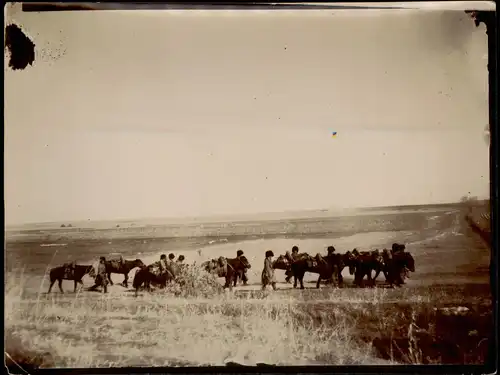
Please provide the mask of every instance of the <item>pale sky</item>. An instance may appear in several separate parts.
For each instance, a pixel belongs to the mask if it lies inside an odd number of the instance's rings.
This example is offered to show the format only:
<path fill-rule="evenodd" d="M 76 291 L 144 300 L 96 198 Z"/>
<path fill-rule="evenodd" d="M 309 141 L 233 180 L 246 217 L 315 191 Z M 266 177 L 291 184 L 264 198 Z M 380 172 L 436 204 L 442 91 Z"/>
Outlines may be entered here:
<path fill-rule="evenodd" d="M 37 45 L 36 63 L 22 71 L 5 70 L 5 205 L 7 223 L 235 214 L 292 210 L 435 203 L 457 201 L 467 193 L 485 198 L 489 195 L 489 153 L 483 131 L 488 122 L 487 41 L 484 24 L 477 28 L 463 12 L 379 11 L 275 11 L 269 12 L 185 11 L 13 13 L 11 17 Z"/>

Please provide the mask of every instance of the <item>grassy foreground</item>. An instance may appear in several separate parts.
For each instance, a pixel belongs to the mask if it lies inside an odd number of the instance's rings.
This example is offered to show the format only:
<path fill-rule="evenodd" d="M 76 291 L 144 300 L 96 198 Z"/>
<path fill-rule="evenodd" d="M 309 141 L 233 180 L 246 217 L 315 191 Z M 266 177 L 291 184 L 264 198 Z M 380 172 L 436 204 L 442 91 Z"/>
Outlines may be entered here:
<path fill-rule="evenodd" d="M 251 365 L 262 363 L 282 365 L 332 365 L 410 363 L 483 363 L 487 352 L 488 336 L 492 331 L 490 302 L 484 286 L 386 289 L 357 289 L 283 290 L 275 292 L 222 293 L 219 284 L 208 283 L 199 275 L 192 275 L 189 285 L 183 293 L 173 290 L 144 293 L 135 298 L 131 292 L 104 295 L 99 293 L 83 292 L 45 295 L 27 291 L 19 274 L 7 275 L 5 301 L 5 326 L 7 363 L 16 362 L 26 369 L 29 365 L 44 367 L 90 367 L 220 365 L 230 362 Z M 456 313 L 456 307 L 466 308 L 467 312 Z"/>

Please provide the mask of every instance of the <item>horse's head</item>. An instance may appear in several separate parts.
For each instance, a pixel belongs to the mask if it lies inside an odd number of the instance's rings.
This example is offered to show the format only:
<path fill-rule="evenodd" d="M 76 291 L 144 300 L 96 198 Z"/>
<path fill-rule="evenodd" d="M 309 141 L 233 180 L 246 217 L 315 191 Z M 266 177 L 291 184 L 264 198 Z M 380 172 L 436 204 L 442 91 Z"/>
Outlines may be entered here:
<path fill-rule="evenodd" d="M 142 260 L 138 259 L 135 259 L 133 262 L 134 267 L 136 267 L 143 268 L 145 265 Z"/>
<path fill-rule="evenodd" d="M 252 268 L 247 258 L 243 255 L 238 258 L 243 268 L 248 269 Z"/>
<path fill-rule="evenodd" d="M 352 252 L 348 251 L 343 255 L 343 263 L 348 266 L 349 270 L 349 274 L 352 275 L 355 273 L 355 256 Z"/>
<path fill-rule="evenodd" d="M 227 259 L 224 257 L 221 256 L 214 262 L 219 265 L 217 266 L 224 267 L 227 265 Z"/>
<path fill-rule="evenodd" d="M 404 262 L 406 266 L 411 272 L 415 272 L 415 262 L 413 256 L 409 253 L 407 252 L 402 254 L 404 254 Z"/>
<path fill-rule="evenodd" d="M 393 252 L 404 251 L 406 247 L 405 246 L 404 244 L 394 243 L 393 243 L 391 248 Z"/>
<path fill-rule="evenodd" d="M 391 259 L 392 255 L 391 251 L 390 251 L 386 248 L 385 247 L 382 251 L 382 256 L 384 257 L 384 261 L 385 260 Z"/>

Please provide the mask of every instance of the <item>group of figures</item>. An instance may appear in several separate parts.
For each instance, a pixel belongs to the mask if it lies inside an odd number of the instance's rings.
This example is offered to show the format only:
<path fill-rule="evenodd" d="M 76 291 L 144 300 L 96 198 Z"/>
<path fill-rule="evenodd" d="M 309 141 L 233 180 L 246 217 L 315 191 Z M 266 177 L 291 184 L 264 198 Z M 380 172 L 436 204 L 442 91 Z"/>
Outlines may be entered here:
<path fill-rule="evenodd" d="M 121 284 L 128 289 L 128 275 L 132 269 L 138 268 L 136 275 L 141 271 L 147 270 L 154 276 L 167 279 L 174 279 L 175 275 L 179 273 L 179 269 L 183 266 L 185 257 L 181 254 L 175 261 L 175 255 L 171 253 L 168 258 L 165 254 L 162 254 L 159 261 L 147 266 L 140 259 L 130 260 L 126 260 L 121 256 L 117 259 L 108 260 L 103 256 L 100 257 L 97 267 L 90 265 L 79 265 L 74 262 L 66 263 L 61 266 L 57 267 L 51 269 L 49 274 L 50 282 L 48 293 L 50 293 L 55 282 L 57 281 L 61 293 L 63 293 L 62 284 L 63 280 L 74 280 L 74 292 L 79 284 L 83 285 L 82 279 L 86 274 L 95 279 L 94 285 L 88 289 L 91 291 L 101 287 L 103 293 L 107 293 L 107 285 L 114 285 L 110 275 L 113 273 L 124 274 L 124 280 Z"/>
<path fill-rule="evenodd" d="M 300 282 L 300 288 L 304 290 L 303 279 L 306 272 L 314 273 L 319 275 L 316 286 L 318 289 L 322 280 L 323 280 L 341 287 L 343 283 L 342 271 L 348 266 L 350 275 L 354 275 L 354 286 L 365 286 L 364 280 L 366 276 L 368 286 L 374 286 L 377 278 L 380 273 L 384 274 L 386 281 L 390 287 L 401 286 L 405 283 L 405 278 L 409 277 L 409 272 L 415 272 L 415 261 L 411 254 L 405 250 L 406 246 L 402 244 L 394 243 L 391 249 L 364 251 L 360 252 L 356 249 L 342 254 L 336 253 L 333 245 L 327 248 L 328 255 L 324 256 L 318 253 L 314 257 L 306 253 L 300 253 L 297 246 L 292 247 L 292 253 L 288 252 L 284 255 L 280 255 L 272 264 L 272 268 L 285 270 L 286 282 L 290 282 L 291 278 L 294 277 L 294 289 Z"/>
<path fill-rule="evenodd" d="M 407 252 L 404 244 L 394 243 L 391 249 L 358 252 L 357 248 L 342 254 L 336 252 L 333 246 L 328 246 L 326 255 L 317 254 L 313 257 L 307 253 L 299 253 L 299 248 L 295 245 L 290 252 L 278 256 L 275 260 L 273 250 L 266 251 L 261 278 L 262 290 L 269 286 L 276 290 L 275 269 L 284 270 L 286 277 L 285 281 L 289 284 L 294 277 L 294 289 L 300 284 L 300 288 L 304 289 L 303 279 L 306 272 L 318 274 L 317 289 L 322 281 L 341 287 L 343 283 L 342 271 L 347 266 L 350 274 L 354 276 L 354 286 L 364 286 L 366 277 L 368 286 L 374 286 L 376 280 L 380 273 L 384 274 L 386 281 L 390 287 L 403 285 L 410 272 L 415 272 L 415 263 L 411 254 Z M 160 260 L 147 266 L 139 259 L 132 260 L 116 259 L 111 260 L 101 257 L 97 268 L 91 265 L 78 265 L 74 262 L 51 269 L 49 294 L 54 284 L 58 280 L 59 289 L 63 294 L 62 279 L 73 280 L 75 292 L 79 283 L 83 285 L 82 278 L 86 274 L 95 279 L 95 284 L 88 290 L 95 290 L 100 286 L 105 294 L 108 284 L 113 284 L 110 273 L 119 273 L 124 275 L 123 287 L 128 288 L 128 274 L 132 269 L 137 268 L 132 285 L 136 292 L 143 286 L 150 291 L 152 285 L 163 289 L 169 283 L 178 281 L 183 269 L 187 266 L 184 262 L 184 256 L 180 254 L 176 260 L 175 255 L 171 253 L 168 257 L 164 254 L 160 255 Z M 224 288 L 231 288 L 236 286 L 239 280 L 246 286 L 248 282 L 247 271 L 252 267 L 242 250 L 238 250 L 235 258 L 220 257 L 203 262 L 199 268 L 217 277 L 225 278 Z"/>
<path fill-rule="evenodd" d="M 294 277 L 294 289 L 300 284 L 300 288 L 304 289 L 303 279 L 306 272 L 318 274 L 316 286 L 318 289 L 322 280 L 342 288 L 343 284 L 342 270 L 347 266 L 350 274 L 354 276 L 354 285 L 361 287 L 366 285 L 373 287 L 380 273 L 384 274 L 386 281 L 390 287 L 401 286 L 405 283 L 405 278 L 409 277 L 409 272 L 415 272 L 415 261 L 411 254 L 405 250 L 406 246 L 402 244 L 394 243 L 390 249 L 367 251 L 360 252 L 356 249 L 342 254 L 337 253 L 333 246 L 327 247 L 327 255 L 323 256 L 319 253 L 313 256 L 307 253 L 299 253 L 299 247 L 293 246 L 291 253 L 287 251 L 285 255 L 280 255 L 274 260 L 274 253 L 270 250 L 266 251 L 261 280 L 262 290 L 269 286 L 276 290 L 275 269 L 285 270 L 286 280 L 289 284 Z M 242 250 L 238 250 L 237 257 L 230 259 L 222 257 L 205 262 L 202 266 L 205 270 L 218 276 L 226 278 L 225 288 L 235 286 L 240 278 L 244 286 L 249 282 L 245 272 L 251 267 Z"/>

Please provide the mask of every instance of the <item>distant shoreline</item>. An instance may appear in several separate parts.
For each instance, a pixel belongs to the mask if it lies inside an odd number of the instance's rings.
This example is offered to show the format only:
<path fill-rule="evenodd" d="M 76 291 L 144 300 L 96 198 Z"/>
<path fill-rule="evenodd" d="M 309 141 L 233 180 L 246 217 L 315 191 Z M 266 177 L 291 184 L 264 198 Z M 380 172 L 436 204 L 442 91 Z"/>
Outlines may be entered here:
<path fill-rule="evenodd" d="M 141 218 L 132 219 L 100 220 L 95 221 L 87 220 L 63 220 L 55 222 L 44 222 L 6 225 L 5 232 L 17 232 L 36 229 L 54 230 L 89 229 L 93 230 L 118 228 L 139 228 L 143 226 L 158 225 L 162 226 L 167 225 L 179 225 L 198 224 L 196 225 L 236 222 L 272 221 L 291 220 L 299 220 L 304 218 L 341 217 L 362 215 L 364 213 L 373 213 L 379 211 L 392 212 L 430 210 L 439 210 L 450 208 L 457 208 L 461 203 L 441 203 L 443 204 L 391 206 L 368 207 L 362 208 L 340 209 L 326 209 L 278 212 L 268 212 L 252 214 L 232 215 L 217 215 L 211 216 L 189 217 Z M 482 204 L 482 200 L 477 203 Z"/>

